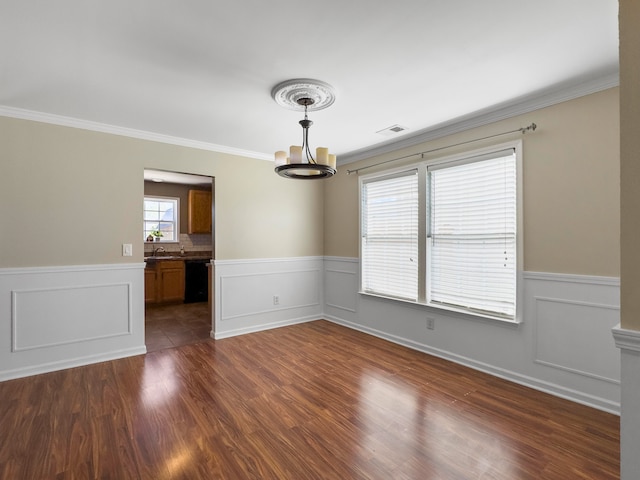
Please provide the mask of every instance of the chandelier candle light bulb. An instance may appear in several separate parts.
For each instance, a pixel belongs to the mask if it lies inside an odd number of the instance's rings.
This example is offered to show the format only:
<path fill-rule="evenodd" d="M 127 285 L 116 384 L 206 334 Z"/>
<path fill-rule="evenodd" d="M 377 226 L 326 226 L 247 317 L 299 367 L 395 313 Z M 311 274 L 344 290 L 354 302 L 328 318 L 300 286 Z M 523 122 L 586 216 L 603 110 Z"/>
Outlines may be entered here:
<path fill-rule="evenodd" d="M 302 162 L 302 151 L 303 147 L 301 146 L 297 146 L 293 145 L 291 146 L 290 147 L 290 164 L 298 164 Z"/>
<path fill-rule="evenodd" d="M 275 163 L 276 167 L 282 165 L 283 165 L 289 162 L 289 160 L 285 151 L 279 151 L 275 153 Z"/>
<path fill-rule="evenodd" d="M 318 164 L 329 165 L 329 157 L 328 148 L 323 147 L 320 147 L 316 148 L 316 163 Z"/>

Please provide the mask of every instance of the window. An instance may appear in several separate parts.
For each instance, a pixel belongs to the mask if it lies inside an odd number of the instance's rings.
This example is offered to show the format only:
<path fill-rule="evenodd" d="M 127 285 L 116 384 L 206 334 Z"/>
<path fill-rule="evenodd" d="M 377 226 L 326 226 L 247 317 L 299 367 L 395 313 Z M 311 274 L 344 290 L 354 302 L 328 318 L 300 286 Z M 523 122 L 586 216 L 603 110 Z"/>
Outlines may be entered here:
<path fill-rule="evenodd" d="M 394 176 L 363 183 L 362 226 L 362 249 L 363 265 L 362 274 L 364 290 L 369 293 L 386 295 L 416 301 L 418 293 L 418 210 L 419 206 L 417 169 Z"/>
<path fill-rule="evenodd" d="M 177 242 L 179 233 L 179 199 L 171 197 L 164 197 L 144 196 L 143 219 L 143 229 L 144 239 L 148 241 L 152 236 L 156 241 L 165 242 Z"/>
<path fill-rule="evenodd" d="M 392 174 L 370 176 L 361 178 L 361 266 L 362 292 L 419 303 L 439 308 L 512 321 L 516 321 L 517 275 L 519 250 L 518 245 L 518 163 L 520 143 L 506 147 L 417 164 Z"/>

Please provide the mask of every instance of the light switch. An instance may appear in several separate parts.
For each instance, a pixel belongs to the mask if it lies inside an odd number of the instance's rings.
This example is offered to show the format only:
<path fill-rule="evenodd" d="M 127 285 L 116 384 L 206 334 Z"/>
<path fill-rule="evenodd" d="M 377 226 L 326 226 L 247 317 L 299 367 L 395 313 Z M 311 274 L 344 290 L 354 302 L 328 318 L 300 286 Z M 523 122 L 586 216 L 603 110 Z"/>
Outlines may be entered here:
<path fill-rule="evenodd" d="M 132 244 L 122 244 L 122 256 L 132 256 Z"/>

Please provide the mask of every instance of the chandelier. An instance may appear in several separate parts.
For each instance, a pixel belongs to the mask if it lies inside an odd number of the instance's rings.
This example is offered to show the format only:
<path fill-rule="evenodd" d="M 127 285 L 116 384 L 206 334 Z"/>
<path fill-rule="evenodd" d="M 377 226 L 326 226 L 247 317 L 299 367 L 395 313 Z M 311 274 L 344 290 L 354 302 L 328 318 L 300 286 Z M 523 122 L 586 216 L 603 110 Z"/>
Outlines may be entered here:
<path fill-rule="evenodd" d="M 276 103 L 286 108 L 297 110 L 304 109 L 304 119 L 299 121 L 303 130 L 302 145 L 292 145 L 289 150 L 289 157 L 286 151 L 279 151 L 275 153 L 275 172 L 284 177 L 296 179 L 313 179 L 326 178 L 332 176 L 336 173 L 336 155 L 330 154 L 328 148 L 322 147 L 316 148 L 315 159 L 312 154 L 309 142 L 309 128 L 313 123 L 308 117 L 308 111 L 324 109 L 333 104 L 335 97 L 332 87 L 324 82 L 308 79 L 294 79 L 279 84 L 274 87 L 271 94 Z"/>

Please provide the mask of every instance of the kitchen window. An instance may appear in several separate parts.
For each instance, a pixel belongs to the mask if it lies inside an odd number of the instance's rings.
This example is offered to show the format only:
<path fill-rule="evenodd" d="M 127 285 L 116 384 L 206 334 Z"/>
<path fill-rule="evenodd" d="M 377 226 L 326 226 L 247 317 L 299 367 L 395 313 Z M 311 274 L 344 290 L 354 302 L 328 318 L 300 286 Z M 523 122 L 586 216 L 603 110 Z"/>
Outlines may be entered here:
<path fill-rule="evenodd" d="M 179 198 L 168 197 L 144 196 L 143 219 L 143 233 L 145 241 L 168 242 L 177 242 L 179 233 Z"/>
<path fill-rule="evenodd" d="M 520 163 L 520 142 L 416 164 L 407 168 L 361 178 L 361 293 L 421 304 L 438 309 L 515 322 L 517 318 L 517 275 L 522 250 L 519 245 Z"/>

